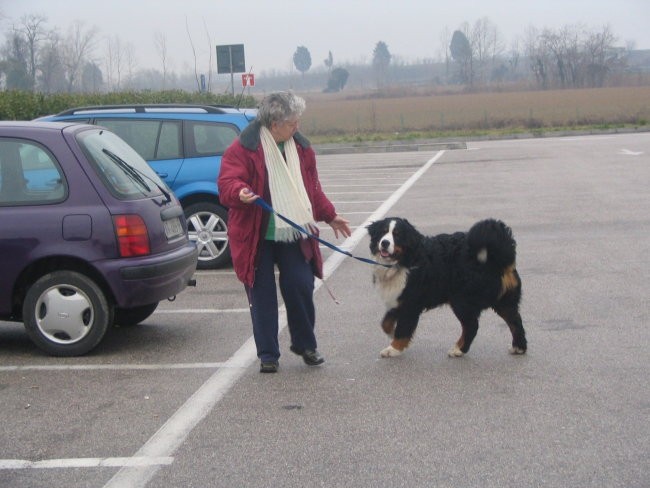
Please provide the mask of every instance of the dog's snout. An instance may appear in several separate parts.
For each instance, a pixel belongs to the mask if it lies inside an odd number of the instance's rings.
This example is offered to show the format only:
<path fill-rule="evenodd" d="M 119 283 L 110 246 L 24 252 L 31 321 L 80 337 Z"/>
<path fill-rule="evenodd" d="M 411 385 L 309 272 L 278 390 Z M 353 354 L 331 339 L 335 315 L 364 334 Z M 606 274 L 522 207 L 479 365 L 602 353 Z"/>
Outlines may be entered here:
<path fill-rule="evenodd" d="M 387 249 L 390 245 L 390 241 L 387 239 L 382 239 L 380 243 L 380 247 L 383 249 Z"/>

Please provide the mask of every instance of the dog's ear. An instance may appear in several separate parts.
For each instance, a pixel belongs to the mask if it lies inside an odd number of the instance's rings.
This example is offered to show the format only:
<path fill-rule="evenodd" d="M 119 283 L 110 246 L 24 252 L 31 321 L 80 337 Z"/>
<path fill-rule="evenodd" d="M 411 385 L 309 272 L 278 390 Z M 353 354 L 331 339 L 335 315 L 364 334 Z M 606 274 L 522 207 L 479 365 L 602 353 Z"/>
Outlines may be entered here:
<path fill-rule="evenodd" d="M 366 228 L 369 234 L 370 234 L 377 231 L 381 226 L 382 225 L 382 221 L 381 220 L 379 221 L 374 221 L 367 225 Z"/>
<path fill-rule="evenodd" d="M 419 233 L 414 225 L 410 223 L 407 219 L 403 218 L 401 220 L 404 226 L 408 231 L 409 235 L 415 235 L 419 234 Z"/>
<path fill-rule="evenodd" d="M 405 231 L 402 236 L 403 241 L 405 246 L 414 251 L 420 248 L 422 244 L 423 235 L 418 231 L 416 227 L 407 220 L 403 218 L 403 224 Z"/>

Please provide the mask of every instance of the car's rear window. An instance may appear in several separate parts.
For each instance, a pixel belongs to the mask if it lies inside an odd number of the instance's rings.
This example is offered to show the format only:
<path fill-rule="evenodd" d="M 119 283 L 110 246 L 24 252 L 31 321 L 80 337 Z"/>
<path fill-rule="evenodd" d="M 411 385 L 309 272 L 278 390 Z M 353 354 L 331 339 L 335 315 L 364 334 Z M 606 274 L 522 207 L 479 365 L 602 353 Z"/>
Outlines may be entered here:
<path fill-rule="evenodd" d="M 107 130 L 99 129 L 80 132 L 78 136 L 79 143 L 89 160 L 113 195 L 120 199 L 129 199 L 154 196 L 161 194 L 163 188 L 168 191 L 164 183 L 142 157 L 132 148 L 118 136 Z"/>
<path fill-rule="evenodd" d="M 48 204 L 63 201 L 67 195 L 66 180 L 57 162 L 47 149 L 36 142 L 24 139 L 8 138 L 0 138 L 0 206 Z"/>
<path fill-rule="evenodd" d="M 148 119 L 135 119 L 103 118 L 99 117 L 94 121 L 98 125 L 102 125 L 117 134 L 139 153 L 147 161 L 182 158 L 181 127 L 180 121 Z"/>

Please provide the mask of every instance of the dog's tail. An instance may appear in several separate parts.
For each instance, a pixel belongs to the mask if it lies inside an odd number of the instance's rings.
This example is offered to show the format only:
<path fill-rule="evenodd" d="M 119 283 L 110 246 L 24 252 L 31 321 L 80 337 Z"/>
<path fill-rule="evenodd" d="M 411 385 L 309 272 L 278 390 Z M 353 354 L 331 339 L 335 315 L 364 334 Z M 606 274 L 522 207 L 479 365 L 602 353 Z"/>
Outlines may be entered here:
<path fill-rule="evenodd" d="M 493 219 L 488 219 L 475 223 L 469 231 L 467 237 L 467 242 L 470 256 L 474 257 L 479 263 L 488 263 L 501 269 L 503 269 L 514 264 L 516 259 L 516 242 L 513 237 L 511 229 L 501 221 Z"/>

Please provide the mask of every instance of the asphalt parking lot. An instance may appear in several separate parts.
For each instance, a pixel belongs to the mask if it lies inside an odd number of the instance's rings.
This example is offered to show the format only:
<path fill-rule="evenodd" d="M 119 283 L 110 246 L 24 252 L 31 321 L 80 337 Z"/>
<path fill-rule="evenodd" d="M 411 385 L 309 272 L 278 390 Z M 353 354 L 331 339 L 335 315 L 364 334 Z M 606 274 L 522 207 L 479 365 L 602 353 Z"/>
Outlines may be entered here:
<path fill-rule="evenodd" d="M 465 149 L 412 152 L 320 155 L 319 172 L 326 192 L 356 229 L 352 237 L 341 244 L 356 255 L 368 256 L 363 222 L 386 215 L 405 216 L 425 234 L 466 230 L 476 219 L 499 217 L 511 226 L 518 243 L 518 268 L 525 290 L 521 310 L 530 348 L 525 356 L 509 356 L 510 332 L 495 314 L 486 310 L 470 353 L 461 359 L 445 355 L 461 331 L 447 307 L 425 313 L 413 344 L 401 358 L 379 359 L 379 352 L 389 341 L 378 326 L 384 309 L 371 284 L 371 266 L 325 249 L 327 285 L 337 304 L 319 280 L 316 293 L 318 346 L 328 362 L 312 369 L 289 352 L 287 330 L 281 332 L 282 355 L 278 375 L 259 374 L 245 295 L 231 270 L 197 272 L 197 287 L 184 292 L 138 327 L 113 329 L 92 354 L 79 358 L 50 358 L 37 351 L 20 325 L 0 321 L 0 487 L 303 487 L 607 487 L 644 488 L 650 485 L 650 329 L 648 284 L 650 276 L 650 133 L 470 142 Z M 323 227 L 322 237 L 333 240 L 333 234 Z"/>

